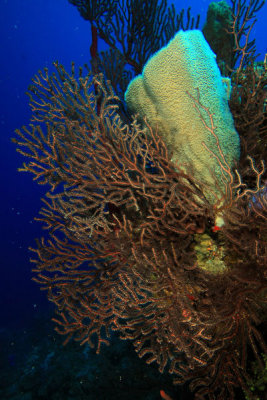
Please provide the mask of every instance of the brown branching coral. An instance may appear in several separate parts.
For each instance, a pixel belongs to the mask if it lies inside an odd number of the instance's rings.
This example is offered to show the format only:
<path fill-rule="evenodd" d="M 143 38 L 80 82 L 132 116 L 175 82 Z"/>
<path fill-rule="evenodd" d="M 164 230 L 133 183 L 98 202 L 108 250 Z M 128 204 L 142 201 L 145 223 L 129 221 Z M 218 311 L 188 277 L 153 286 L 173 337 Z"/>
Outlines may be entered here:
<path fill-rule="evenodd" d="M 267 79 L 267 73 L 266 62 L 262 63 L 255 63 L 253 62 L 238 74 L 234 74 L 232 78 L 233 87 L 230 102 L 230 107 L 235 120 L 235 124 L 240 136 L 241 150 L 241 157 L 238 168 L 242 170 L 243 177 L 247 182 L 251 182 L 251 168 L 249 168 L 247 154 L 254 158 L 256 164 L 259 166 L 262 159 L 266 161 L 267 155 L 267 145 L 266 141 L 267 129 L 266 91 Z M 266 173 L 263 179 L 266 180 Z"/>
<path fill-rule="evenodd" d="M 251 34 L 254 26 L 257 20 L 256 16 L 265 3 L 265 0 L 251 0 L 247 2 L 242 0 L 231 0 L 229 5 L 225 0 L 217 2 L 210 2 L 208 10 L 207 19 L 203 28 L 203 33 L 210 46 L 215 53 L 217 63 L 223 75 L 230 77 L 235 69 L 238 74 L 240 72 L 255 60 L 257 56 L 255 39 L 251 39 Z"/>
<path fill-rule="evenodd" d="M 211 3 L 209 15 L 206 25 L 203 31 L 211 46 L 217 55 L 217 60 L 224 75 L 229 75 L 231 80 L 231 85 L 229 82 L 229 92 L 230 98 L 229 105 L 234 118 L 235 127 L 239 134 L 241 147 L 241 156 L 238 167 L 242 174 L 243 180 L 250 186 L 253 181 L 253 173 L 248 156 L 253 158 L 256 166 L 260 168 L 261 160 L 266 160 L 267 155 L 266 138 L 267 130 L 266 95 L 267 79 L 266 56 L 264 61 L 260 62 L 256 62 L 256 48 L 255 39 L 251 40 L 251 36 L 252 30 L 257 20 L 256 15 L 263 6 L 265 1 L 253 0 L 247 2 L 240 0 L 231 0 L 231 16 L 230 13 L 230 6 L 223 2 L 215 3 Z M 227 42 L 229 48 L 225 56 L 223 42 Z M 266 172 L 262 179 L 266 181 Z"/>
<path fill-rule="evenodd" d="M 263 321 L 261 311 L 266 301 L 267 286 L 266 219 L 267 206 L 265 190 L 261 182 L 262 173 L 251 160 L 255 186 L 249 187 L 243 183 L 239 174 L 235 175 L 223 164 L 229 175 L 225 182 L 228 187 L 227 198 L 219 202 L 225 223 L 219 231 L 214 228 L 214 219 L 218 210 L 205 199 L 201 184 L 172 164 L 166 146 L 156 132 L 146 122 L 144 129 L 134 120 L 126 122 L 128 117 L 120 106 L 120 100 L 102 76 L 83 75 L 81 69 L 76 79 L 74 66 L 70 75 L 60 66 L 56 64 L 56 73 L 50 76 L 46 70 L 36 76 L 30 89 L 31 106 L 33 111 L 32 125 L 17 132 L 18 151 L 28 158 L 22 170 L 31 172 L 39 183 L 50 185 L 40 219 L 46 224 L 50 234 L 49 240 L 40 240 L 35 251 L 35 279 L 47 291 L 49 300 L 55 303 L 57 330 L 66 336 L 66 342 L 71 338 L 91 345 L 99 352 L 102 344 L 108 344 L 111 331 L 118 331 L 121 337 L 132 341 L 139 356 L 145 358 L 148 363 L 156 361 L 161 371 L 166 370 L 173 374 L 175 383 L 183 383 L 190 380 L 197 399 L 225 399 L 234 397 L 234 387 L 241 386 L 249 393 L 246 382 L 247 350 L 260 360 L 260 354 L 266 351 L 266 346 L 257 326 Z M 224 263 L 225 267 L 221 273 L 215 273 L 202 267 L 203 260 L 215 266 Z M 199 109 L 204 107 L 197 97 Z"/>
<path fill-rule="evenodd" d="M 27 158 L 21 170 L 31 172 L 39 184 L 47 185 L 48 190 L 38 219 L 46 225 L 49 236 L 38 241 L 35 256 L 34 278 L 47 293 L 56 310 L 56 330 L 66 336 L 65 343 L 71 338 L 94 347 L 98 353 L 104 344 L 108 344 L 112 332 L 117 331 L 122 339 L 131 340 L 138 354 L 148 363 L 157 362 L 160 371 L 169 371 L 178 385 L 188 381 L 197 399 L 235 399 L 235 388 L 241 387 L 250 398 L 254 396 L 247 385 L 251 359 L 263 365 L 262 356 L 267 350 L 263 335 L 266 325 L 267 279 L 267 204 L 264 157 L 266 145 L 266 64 L 259 67 L 254 64 L 254 42 L 249 42 L 250 22 L 263 4 L 254 0 L 247 5 L 239 0 L 233 2 L 233 24 L 229 32 L 237 44 L 232 58 L 241 63 L 232 76 L 232 93 L 230 103 L 236 126 L 241 138 L 242 153 L 239 165 L 233 172 L 225 159 L 214 125 L 213 117 L 198 91 L 189 94 L 205 127 L 218 145 L 216 154 L 203 142 L 203 149 L 215 157 L 222 172 L 223 189 L 216 193 L 216 201 L 211 204 L 204 194 L 208 189 L 191 174 L 183 171 L 178 162 L 174 165 L 168 150 L 157 130 L 151 128 L 146 119 L 140 123 L 129 115 L 122 100 L 122 93 L 134 73 L 138 73 L 150 55 L 164 45 L 180 26 L 187 29 L 195 23 L 187 13 L 187 24 L 183 26 L 183 13 L 176 15 L 173 7 L 167 9 L 166 1 L 158 2 L 94 1 L 71 1 L 92 25 L 92 73 L 76 72 L 73 64 L 70 74 L 61 66 L 55 63 L 56 70 L 51 76 L 47 69 L 36 75 L 29 90 L 30 104 L 33 114 L 31 125 L 17 131 L 16 143 L 21 154 Z M 99 57 L 97 50 L 97 37 L 104 39 L 111 49 Z M 152 19 L 147 26 L 144 17 L 147 13 Z M 222 225 L 216 226 L 217 217 L 224 219 Z M 168 395 L 162 391 L 162 396 L 167 399 Z"/>
<path fill-rule="evenodd" d="M 231 28 L 228 32 L 234 39 L 235 46 L 234 47 L 234 55 L 232 65 L 229 65 L 230 68 L 236 68 L 238 73 L 256 58 L 256 48 L 255 39 L 250 40 L 250 35 L 253 28 L 257 20 L 256 18 L 256 14 L 263 6 L 266 0 L 250 0 L 247 5 L 246 1 L 238 0 L 231 0 L 233 18 L 233 22 Z"/>

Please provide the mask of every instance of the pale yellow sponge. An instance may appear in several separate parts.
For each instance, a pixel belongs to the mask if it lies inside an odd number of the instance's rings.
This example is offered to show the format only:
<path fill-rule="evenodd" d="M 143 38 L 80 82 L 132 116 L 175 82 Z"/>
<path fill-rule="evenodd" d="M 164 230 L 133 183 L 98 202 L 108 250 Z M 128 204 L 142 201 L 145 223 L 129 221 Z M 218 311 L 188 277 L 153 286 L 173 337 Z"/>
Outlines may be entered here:
<path fill-rule="evenodd" d="M 189 173 L 204 184 L 206 188 L 204 191 L 211 202 L 215 202 L 217 196 L 222 197 L 225 187 L 223 182 L 221 169 L 218 161 L 203 144 L 221 159 L 216 143 L 216 139 L 203 124 L 198 110 L 194 107 L 195 103 L 194 99 L 199 93 L 201 102 L 213 116 L 213 120 L 216 128 L 214 132 L 218 137 L 220 146 L 230 169 L 238 159 L 240 150 L 239 137 L 234 127 L 233 119 L 228 104 L 229 87 L 227 88 L 216 63 L 215 56 L 200 30 L 191 31 L 179 31 L 176 35 L 168 44 L 149 59 L 143 70 L 143 74 L 134 78 L 130 83 L 125 94 L 125 98 L 128 108 L 134 113 L 138 113 L 140 118 L 146 117 L 152 128 L 158 127 L 159 131 L 172 155 L 172 160 Z M 210 127 L 210 119 L 207 112 L 199 108 L 206 124 Z"/>

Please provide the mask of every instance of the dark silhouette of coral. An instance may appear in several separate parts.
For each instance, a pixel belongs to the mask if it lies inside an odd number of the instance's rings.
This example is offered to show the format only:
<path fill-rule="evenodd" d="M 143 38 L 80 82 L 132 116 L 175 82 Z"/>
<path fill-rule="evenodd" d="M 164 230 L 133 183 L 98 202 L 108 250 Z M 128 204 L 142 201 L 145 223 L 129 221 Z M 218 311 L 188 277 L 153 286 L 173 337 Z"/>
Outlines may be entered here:
<path fill-rule="evenodd" d="M 216 55 L 216 60 L 222 74 L 227 75 L 229 74 L 229 70 L 227 70 L 227 65 L 233 69 L 234 55 L 233 51 L 234 47 L 234 38 L 228 32 L 232 25 L 233 21 L 233 17 L 231 7 L 224 1 L 220 1 L 218 2 L 211 2 L 208 9 L 207 18 L 204 26 L 202 30 L 203 33 L 210 46 Z"/>
<path fill-rule="evenodd" d="M 99 1 L 85 0 L 69 0 L 69 2 L 77 7 L 82 17 L 91 23 L 92 30 L 96 29 L 100 38 L 108 45 L 109 49 L 98 54 L 96 50 L 96 37 L 92 32 L 91 62 L 94 73 L 101 72 L 109 79 L 116 93 L 120 95 L 123 95 L 132 77 L 142 72 L 143 68 L 149 57 L 169 42 L 178 30 L 198 29 L 200 17 L 198 14 L 196 18 L 191 16 L 191 8 L 184 10 L 177 14 L 173 3 L 169 7 L 166 0 L 152 0 L 148 2 L 141 0 L 127 0 L 111 1 L 103 0 Z"/>

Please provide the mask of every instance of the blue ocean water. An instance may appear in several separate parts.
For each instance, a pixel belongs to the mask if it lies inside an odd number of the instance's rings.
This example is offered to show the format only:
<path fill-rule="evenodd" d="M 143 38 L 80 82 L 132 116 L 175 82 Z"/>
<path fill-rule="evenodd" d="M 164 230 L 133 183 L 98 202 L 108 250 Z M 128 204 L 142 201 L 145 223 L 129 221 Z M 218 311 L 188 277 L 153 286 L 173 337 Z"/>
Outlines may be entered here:
<path fill-rule="evenodd" d="M 0 176 L 1 180 L 0 235 L 1 258 L 0 263 L 1 274 L 0 279 L 0 330 L 14 329 L 22 329 L 30 324 L 32 320 L 42 316 L 49 306 L 45 293 L 40 292 L 38 285 L 31 280 L 32 275 L 31 271 L 32 265 L 29 260 L 33 255 L 28 248 L 34 245 L 35 238 L 42 236 L 41 224 L 34 221 L 41 206 L 40 197 L 45 193 L 45 188 L 34 183 L 30 174 L 20 173 L 16 169 L 22 166 L 23 158 L 15 150 L 15 146 L 11 141 L 14 130 L 28 124 L 31 114 L 28 104 L 28 99 L 25 93 L 32 77 L 42 68 L 51 66 L 54 61 L 58 61 L 68 68 L 73 60 L 77 66 L 89 62 L 90 58 L 89 50 L 90 44 L 90 24 L 83 20 L 75 7 L 66 0 L 0 0 L 0 31 L 1 51 L 0 74 Z M 258 20 L 253 31 L 257 46 L 257 50 L 260 55 L 259 59 L 263 59 L 266 52 L 266 31 L 267 9 L 266 3 L 258 15 Z M 175 3 L 179 9 L 186 7 L 190 4 L 193 15 L 201 14 L 200 27 L 203 26 L 207 9 L 210 1 L 193 0 L 189 2 L 184 0 Z M 10 354 L 10 364 L 15 363 L 15 354 Z"/>

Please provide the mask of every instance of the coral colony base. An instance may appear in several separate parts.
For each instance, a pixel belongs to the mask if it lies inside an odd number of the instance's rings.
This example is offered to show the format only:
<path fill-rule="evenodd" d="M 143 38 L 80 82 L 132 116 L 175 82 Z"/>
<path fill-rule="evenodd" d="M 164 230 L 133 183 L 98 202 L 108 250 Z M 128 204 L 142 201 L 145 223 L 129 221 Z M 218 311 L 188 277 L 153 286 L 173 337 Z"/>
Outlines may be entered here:
<path fill-rule="evenodd" d="M 48 299 L 55 304 L 57 331 L 66 336 L 65 344 L 72 338 L 83 343 L 88 343 L 99 352 L 103 344 L 108 344 L 111 332 L 116 330 L 122 339 L 131 340 L 139 357 L 144 357 L 147 363 L 157 362 L 160 372 L 165 370 L 172 374 L 175 385 L 188 382 L 197 399 L 234 399 L 236 387 L 241 387 L 249 398 L 255 398 L 249 386 L 248 373 L 253 359 L 263 368 L 267 348 L 263 336 L 266 321 L 267 261 L 266 187 L 264 183 L 265 166 L 256 150 L 267 145 L 262 139 L 266 131 L 266 63 L 256 70 L 254 61 L 245 63 L 246 58 L 240 46 L 234 50 L 239 51 L 243 64 L 238 73 L 234 70 L 228 80 L 228 95 L 213 53 L 199 30 L 179 32 L 150 58 L 146 56 L 146 63 L 133 64 L 137 75 L 129 85 L 125 95 L 128 111 L 120 93 L 124 80 L 117 87 L 101 68 L 101 60 L 97 58 L 97 34 L 105 40 L 102 22 L 94 15 L 91 2 L 87 2 L 87 15 L 83 7 L 84 17 L 94 24 L 92 28 L 93 45 L 91 49 L 93 71 L 75 73 L 74 65 L 70 73 L 57 63 L 51 76 L 47 69 L 35 76 L 29 92 L 33 115 L 31 125 L 17 131 L 16 143 L 19 152 L 28 158 L 21 170 L 31 172 L 39 183 L 47 185 L 48 189 L 39 220 L 46 224 L 50 238 L 38 240 L 34 261 L 35 280 L 47 291 Z M 233 15 L 228 34 L 237 37 L 237 22 L 245 16 L 249 21 L 262 6 L 252 1 L 250 8 L 233 0 Z M 153 9 L 149 15 L 167 11 L 163 1 L 160 8 Z M 230 81 L 232 85 L 230 104 L 233 118 L 228 105 Z M 115 2 L 110 2 L 110 15 L 114 12 Z M 257 142 L 254 147 L 246 132 Z M 161 398 L 170 399 L 162 389 Z M 250 154 L 245 153 L 244 148 L 252 150 Z M 249 112 L 254 117 L 248 121 Z"/>

